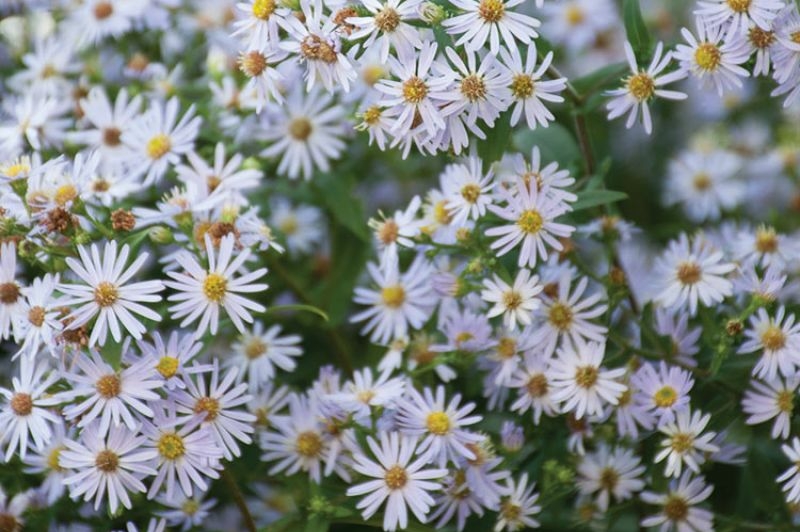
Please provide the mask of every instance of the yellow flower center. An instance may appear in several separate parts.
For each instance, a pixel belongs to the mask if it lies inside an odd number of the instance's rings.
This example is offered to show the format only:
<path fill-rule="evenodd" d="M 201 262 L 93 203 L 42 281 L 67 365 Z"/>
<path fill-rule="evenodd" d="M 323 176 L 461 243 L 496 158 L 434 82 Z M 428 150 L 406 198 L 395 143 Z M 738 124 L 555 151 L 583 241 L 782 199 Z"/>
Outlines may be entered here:
<path fill-rule="evenodd" d="M 535 82 L 532 76 L 525 74 L 517 74 L 512 79 L 510 89 L 514 98 L 523 100 L 529 98 L 534 92 L 535 86 Z"/>
<path fill-rule="evenodd" d="M 416 104 L 424 100 L 428 93 L 428 88 L 425 82 L 420 78 L 416 76 L 412 76 L 402 83 L 402 93 L 405 100 L 408 103 Z"/>
<path fill-rule="evenodd" d="M 599 480 L 600 485 L 603 490 L 612 491 L 614 490 L 618 483 L 619 475 L 616 470 L 610 467 L 605 467 L 601 472 Z"/>
<path fill-rule="evenodd" d="M 706 172 L 701 172 L 694 175 L 692 183 L 694 187 L 697 191 L 704 191 L 710 188 L 712 184 L 711 178 Z"/>
<path fill-rule="evenodd" d="M 580 6 L 573 2 L 566 8 L 565 12 L 565 16 L 567 23 L 571 26 L 576 26 L 581 24 L 585 19 L 585 12 Z"/>
<path fill-rule="evenodd" d="M 717 69 L 721 63 L 722 55 L 718 46 L 709 42 L 705 42 L 700 44 L 695 51 L 695 61 L 699 68 L 708 71 L 713 71 Z"/>
<path fill-rule="evenodd" d="M 667 518 L 672 521 L 675 522 L 683 521 L 688 516 L 689 510 L 689 506 L 686 500 L 678 495 L 672 494 L 668 497 L 664 507 L 664 513 Z"/>
<path fill-rule="evenodd" d="M 310 120 L 304 117 L 294 118 L 289 124 L 288 129 L 290 135 L 295 139 L 299 141 L 306 141 L 311 135 L 313 131 L 313 126 Z"/>
<path fill-rule="evenodd" d="M 267 59 L 261 52 L 254 50 L 249 52 L 241 54 L 239 60 L 239 67 L 242 72 L 249 77 L 255 77 L 260 75 L 267 69 Z"/>
<path fill-rule="evenodd" d="M 40 327 L 43 325 L 45 318 L 45 309 L 40 306 L 34 306 L 29 310 L 28 315 L 28 319 L 31 324 L 36 327 Z"/>
<path fill-rule="evenodd" d="M 542 397 L 547 394 L 549 387 L 547 379 L 545 375 L 540 373 L 531 376 L 526 384 L 527 394 L 534 398 Z"/>
<path fill-rule="evenodd" d="M 657 406 L 663 408 L 670 407 L 677 401 L 678 397 L 677 391 L 672 386 L 665 385 L 654 393 L 653 398 L 654 401 Z"/>
<path fill-rule="evenodd" d="M 215 303 L 219 303 L 224 300 L 227 290 L 227 280 L 223 275 L 216 273 L 209 273 L 203 282 L 202 288 L 204 294 L 208 300 Z"/>
<path fill-rule="evenodd" d="M 444 200 L 437 202 L 434 206 L 434 217 L 437 223 L 441 225 L 449 225 L 452 221 L 452 217 L 447 208 L 447 202 Z"/>
<path fill-rule="evenodd" d="M 522 303 L 522 296 L 517 292 L 512 290 L 503 293 L 502 297 L 502 301 L 505 307 L 510 310 L 515 310 L 519 308 Z"/>
<path fill-rule="evenodd" d="M 496 351 L 499 357 L 503 359 L 510 359 L 516 355 L 517 351 L 517 342 L 513 338 L 509 337 L 504 337 L 499 340 Z"/>
<path fill-rule="evenodd" d="M 748 39 L 753 46 L 758 49 L 765 49 L 771 46 L 775 43 L 776 39 L 774 31 L 771 31 L 762 29 L 757 26 L 753 26 L 748 33 Z"/>
<path fill-rule="evenodd" d="M 507 523 L 516 524 L 518 521 L 522 513 L 522 510 L 520 506 L 510 501 L 512 500 L 508 500 L 503 502 L 500 509 L 500 513 L 502 517 Z"/>
<path fill-rule="evenodd" d="M 755 246 L 758 251 L 763 254 L 767 254 L 776 252 L 778 248 L 779 242 L 777 234 L 774 228 L 762 226 L 756 231 Z"/>
<path fill-rule="evenodd" d="M 739 13 L 743 13 L 747 12 L 751 4 L 752 0 L 727 0 L 728 5 L 734 12 Z"/>
<path fill-rule="evenodd" d="M 54 198 L 55 203 L 60 206 L 64 206 L 71 201 L 73 201 L 78 195 L 77 190 L 73 184 L 68 183 L 58 187 L 55 193 Z"/>
<path fill-rule="evenodd" d="M 59 460 L 61 451 L 66 448 L 63 446 L 57 446 L 50 451 L 47 458 L 47 465 L 49 469 L 53 471 L 60 472 L 66 470 L 60 466 Z"/>
<path fill-rule="evenodd" d="M 316 432 L 310 431 L 300 433 L 297 437 L 295 445 L 297 453 L 303 457 L 308 458 L 312 458 L 318 456 L 323 446 L 322 438 Z"/>
<path fill-rule="evenodd" d="M 399 227 L 394 219 L 388 219 L 381 223 L 376 233 L 377 238 L 385 245 L 389 245 L 397 240 L 399 233 Z"/>
<path fill-rule="evenodd" d="M 97 454 L 95 458 L 95 464 L 96 468 L 105 473 L 112 473 L 117 470 L 119 463 L 119 456 L 109 449 L 105 449 Z"/>
<path fill-rule="evenodd" d="M 480 186 L 474 183 L 469 183 L 461 188 L 460 194 L 467 202 L 472 204 L 476 203 L 481 193 L 481 189 Z"/>
<path fill-rule="evenodd" d="M 434 411 L 427 416 L 426 425 L 428 429 L 432 434 L 440 436 L 446 435 L 450 429 L 450 418 L 444 411 Z"/>
<path fill-rule="evenodd" d="M 594 366 L 589 365 L 576 368 L 575 373 L 575 380 L 578 386 L 588 389 L 595 385 L 598 380 L 599 374 L 598 368 Z"/>
<path fill-rule="evenodd" d="M 560 301 L 553 304 L 550 308 L 548 314 L 548 321 L 557 329 L 561 331 L 565 331 L 569 329 L 573 320 L 573 313 L 570 307 Z"/>
<path fill-rule="evenodd" d="M 654 96 L 656 88 L 655 82 L 651 76 L 645 72 L 640 72 L 640 73 L 630 76 L 627 81 L 627 88 L 629 93 L 640 102 L 648 100 Z"/>
<path fill-rule="evenodd" d="M 194 409 L 193 408 L 194 413 L 199 414 L 205 412 L 206 416 L 204 420 L 209 422 L 216 419 L 220 411 L 220 406 L 219 401 L 215 398 L 205 396 L 197 399 Z"/>
<path fill-rule="evenodd" d="M 200 504 L 193 499 L 188 499 L 182 504 L 181 508 L 182 512 L 187 515 L 192 516 L 197 513 L 200 508 Z"/>
<path fill-rule="evenodd" d="M 390 490 L 398 490 L 403 488 L 406 484 L 408 480 L 408 476 L 405 469 L 398 464 L 386 470 L 384 479 L 387 486 Z"/>
<path fill-rule="evenodd" d="M 539 232 L 544 225 L 544 221 L 540 213 L 535 210 L 525 210 L 520 215 L 517 221 L 517 224 L 524 233 L 531 234 L 535 234 Z"/>
<path fill-rule="evenodd" d="M 505 6 L 502 0 L 481 0 L 478 9 L 478 14 L 481 19 L 488 23 L 494 23 L 499 22 L 503 18 L 505 10 Z"/>
<path fill-rule="evenodd" d="M 676 276 L 678 280 L 685 285 L 693 285 L 700 281 L 702 274 L 700 266 L 694 262 L 683 262 L 678 265 Z"/>
<path fill-rule="evenodd" d="M 786 336 L 782 329 L 775 325 L 769 325 L 761 334 L 761 342 L 763 345 L 765 350 L 772 351 L 776 351 L 782 349 L 786 344 Z"/>
<path fill-rule="evenodd" d="M 98 283 L 94 291 L 94 301 L 101 307 L 107 307 L 112 306 L 119 300 L 119 295 L 117 287 L 113 284 L 104 280 L 103 282 Z"/>
<path fill-rule="evenodd" d="M 100 396 L 106 399 L 110 399 L 119 395 L 121 391 L 121 382 L 119 378 L 116 374 L 108 374 L 99 378 L 96 383 L 95 387 Z"/>
<path fill-rule="evenodd" d="M 382 115 L 382 111 L 380 107 L 374 104 L 365 110 L 362 116 L 362 120 L 368 125 L 374 125 L 378 123 Z"/>
<path fill-rule="evenodd" d="M 264 20 L 268 20 L 269 18 L 275 11 L 277 6 L 275 0 L 254 0 L 252 7 L 252 12 L 253 16 L 259 19 Z"/>
<path fill-rule="evenodd" d="M 776 404 L 781 412 L 791 414 L 793 410 L 794 392 L 787 390 L 783 390 L 777 393 L 776 400 Z"/>
<path fill-rule="evenodd" d="M 403 305 L 405 298 L 405 289 L 400 285 L 393 285 L 382 288 L 381 294 L 384 305 L 390 308 L 398 308 Z"/>
<path fill-rule="evenodd" d="M 288 215 L 280 222 L 279 227 L 281 231 L 286 235 L 291 235 L 295 234 L 299 227 L 299 223 L 296 217 L 292 215 Z"/>
<path fill-rule="evenodd" d="M 22 162 L 18 162 L 0 170 L 4 175 L 10 179 L 14 179 L 23 174 L 29 172 L 31 168 L 30 165 Z"/>
<path fill-rule="evenodd" d="M 185 444 L 183 438 L 176 433 L 172 432 L 163 434 L 160 437 L 157 444 L 157 450 L 161 456 L 168 460 L 175 460 L 183 456 L 186 451 Z"/>
<path fill-rule="evenodd" d="M 268 348 L 267 344 L 257 337 L 252 337 L 247 343 L 244 347 L 244 352 L 246 356 L 249 360 L 254 360 L 262 356 L 266 353 Z"/>
<path fill-rule="evenodd" d="M 177 372 L 179 365 L 179 359 L 171 356 L 162 356 L 159 360 L 156 366 L 157 371 L 165 378 L 168 379 L 174 376 Z"/>
<path fill-rule="evenodd" d="M 149 140 L 146 146 L 147 155 L 152 159 L 157 160 L 164 156 L 171 150 L 172 146 L 171 140 L 169 136 L 160 132 Z"/>
<path fill-rule="evenodd" d="M 689 433 L 678 433 L 672 436 L 670 445 L 672 449 L 678 453 L 682 454 L 692 449 L 694 442 L 694 436 Z"/>

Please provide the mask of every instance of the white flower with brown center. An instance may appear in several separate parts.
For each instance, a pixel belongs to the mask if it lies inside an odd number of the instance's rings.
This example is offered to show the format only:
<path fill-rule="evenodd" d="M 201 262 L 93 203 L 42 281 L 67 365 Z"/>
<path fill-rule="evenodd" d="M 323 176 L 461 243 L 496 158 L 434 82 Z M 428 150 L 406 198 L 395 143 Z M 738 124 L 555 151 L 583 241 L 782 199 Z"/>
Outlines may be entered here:
<path fill-rule="evenodd" d="M 486 316 L 491 317 L 502 315 L 504 325 L 513 331 L 517 328 L 517 321 L 525 326 L 530 324 L 532 320 L 532 312 L 540 306 L 541 302 L 536 297 L 544 287 L 538 283 L 538 275 L 532 275 L 529 269 L 521 268 L 511 286 L 495 274 L 493 278 L 484 280 L 485 289 L 481 293 L 481 299 L 494 304 Z"/>
<path fill-rule="evenodd" d="M 170 296 L 167 300 L 177 302 L 169 308 L 173 319 L 184 318 L 180 327 L 184 327 L 201 319 L 194 334 L 198 338 L 202 336 L 209 330 L 213 336 L 218 330 L 221 310 L 223 308 L 239 332 L 245 332 L 245 323 L 251 323 L 255 320 L 250 312 L 264 312 L 266 307 L 241 295 L 266 291 L 268 284 L 253 282 L 267 273 L 267 268 L 260 268 L 252 272 L 240 272 L 251 253 L 249 248 L 242 249 L 234 256 L 235 235 L 229 234 L 222 238 L 218 251 L 214 248 L 210 236 L 205 234 L 205 248 L 208 255 L 208 267 L 204 267 L 189 253 L 179 254 L 176 259 L 186 272 L 166 272 L 173 280 L 164 283 L 179 292 Z"/>
<path fill-rule="evenodd" d="M 422 43 L 419 30 L 405 21 L 416 18 L 422 0 L 388 0 L 384 3 L 378 0 L 361 0 L 361 4 L 369 12 L 369 16 L 348 17 L 347 22 L 356 28 L 350 36 L 350 40 L 360 40 L 366 37 L 362 44 L 365 51 L 377 46 L 379 60 L 385 63 L 392 47 L 400 53 L 408 54 L 422 47 Z"/>
<path fill-rule="evenodd" d="M 670 483 L 667 493 L 661 494 L 645 491 L 640 496 L 645 503 L 661 506 L 661 511 L 657 514 L 642 519 L 641 526 L 646 527 L 657 527 L 661 530 L 673 530 L 689 532 L 704 532 L 713 530 L 714 513 L 695 506 L 709 498 L 714 486 L 706 485 L 704 477 L 700 476 L 693 478 L 691 472 L 687 471 L 678 479 L 673 479 Z"/>
<path fill-rule="evenodd" d="M 408 507 L 420 523 L 425 523 L 429 512 L 435 501 L 429 492 L 441 489 L 441 484 L 435 480 L 444 477 L 448 471 L 444 469 L 423 469 L 429 462 L 424 457 L 413 460 L 416 452 L 416 439 L 401 435 L 397 432 L 380 432 L 380 444 L 371 436 L 367 436 L 367 444 L 377 460 L 372 460 L 363 452 L 354 453 L 354 469 L 359 473 L 371 479 L 348 488 L 347 496 L 369 495 L 359 501 L 356 507 L 362 511 L 362 515 L 365 520 L 374 515 L 387 499 L 383 521 L 384 530 L 394 532 L 397 528 L 404 529 L 408 526 Z"/>
<path fill-rule="evenodd" d="M 16 245 L 12 242 L 1 242 L 0 247 L 0 340 L 9 338 L 12 331 L 12 325 L 16 316 L 20 315 L 24 308 L 24 300 L 22 292 L 22 286 L 16 279 L 17 268 Z"/>
<path fill-rule="evenodd" d="M 61 283 L 58 289 L 67 296 L 60 304 L 74 307 L 69 316 L 70 322 L 66 329 L 71 330 L 80 327 L 96 317 L 89 340 L 89 346 L 105 344 L 109 330 L 115 342 L 122 342 L 122 328 L 135 339 L 140 339 L 147 329 L 134 315 L 138 315 L 153 321 L 161 321 L 160 315 L 141 303 L 158 303 L 162 298 L 157 293 L 164 289 L 163 284 L 157 280 L 129 283 L 133 276 L 140 271 L 149 257 L 148 253 L 140 252 L 131 265 L 125 268 L 131 249 L 126 243 L 117 254 L 117 242 L 111 241 L 104 245 L 102 259 L 98 246 L 92 243 L 91 248 L 78 246 L 80 261 L 70 257 L 65 260 L 71 270 L 84 284 Z"/>

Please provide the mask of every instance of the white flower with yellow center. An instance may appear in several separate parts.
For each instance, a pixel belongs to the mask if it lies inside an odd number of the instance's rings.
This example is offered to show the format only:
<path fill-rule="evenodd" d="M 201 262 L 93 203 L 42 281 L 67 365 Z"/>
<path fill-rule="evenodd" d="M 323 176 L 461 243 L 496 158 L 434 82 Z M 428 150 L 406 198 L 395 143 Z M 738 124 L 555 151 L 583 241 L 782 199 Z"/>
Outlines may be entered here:
<path fill-rule="evenodd" d="M 486 315 L 491 318 L 502 315 L 504 325 L 513 331 L 517 328 L 517 321 L 526 327 L 532 320 L 532 312 L 542 304 L 536 297 L 543 289 L 537 275 L 531 275 L 531 271 L 525 268 L 521 268 L 511 286 L 495 274 L 493 278 L 484 280 L 484 289 L 481 293 L 482 300 L 495 304 Z"/>
<path fill-rule="evenodd" d="M 537 67 L 538 58 L 536 45 L 533 41 L 528 48 L 524 64 L 519 50 L 515 48 L 508 50 L 501 48 L 500 55 L 510 74 L 509 84 L 510 98 L 510 105 L 514 106 L 510 121 L 511 126 L 517 125 L 524 114 L 527 126 L 531 129 L 535 129 L 539 125 L 546 127 L 556 118 L 543 102 L 554 103 L 560 103 L 565 100 L 559 93 L 563 92 L 567 85 L 567 78 L 560 78 L 547 80 L 543 78 L 550 67 L 553 59 L 553 52 L 548 52 Z"/>
<path fill-rule="evenodd" d="M 67 296 L 60 303 L 65 306 L 74 307 L 68 318 L 70 322 L 65 329 L 70 330 L 80 327 L 96 317 L 89 340 L 89 346 L 105 344 L 109 329 L 115 342 L 122 342 L 122 327 L 133 339 L 140 339 L 147 329 L 134 315 L 138 315 L 156 322 L 161 321 L 160 315 L 141 303 L 158 303 L 163 298 L 156 294 L 164 289 L 162 282 L 157 280 L 129 283 L 132 277 L 142 268 L 149 257 L 148 253 L 140 252 L 131 265 L 125 268 L 131 249 L 126 243 L 117 254 L 117 241 L 105 242 L 102 258 L 98 247 L 95 243 L 89 248 L 78 246 L 80 261 L 70 257 L 65 260 L 70 269 L 84 284 L 74 284 L 60 283 L 59 290 Z"/>
<path fill-rule="evenodd" d="M 193 334 L 181 334 L 177 331 L 173 331 L 166 342 L 160 333 L 157 331 L 151 334 L 152 343 L 141 341 L 137 343 L 141 352 L 141 359 L 148 360 L 162 379 L 167 390 L 185 389 L 183 378 L 185 374 L 190 374 L 209 370 L 211 365 L 198 365 L 196 362 L 190 366 L 188 362 L 198 355 L 202 349 L 202 344 L 197 342 Z M 130 356 L 132 362 L 134 357 Z"/>
<path fill-rule="evenodd" d="M 489 50 L 492 55 L 497 55 L 500 50 L 500 42 L 501 36 L 506 47 L 513 50 L 520 44 L 529 44 L 538 34 L 535 30 L 542 24 L 538 19 L 512 11 L 511 9 L 523 3 L 525 0 L 451 0 L 452 4 L 466 13 L 445 20 L 442 24 L 448 33 L 461 36 L 456 42 L 456 46 L 466 45 L 468 49 L 475 51 L 480 50 L 489 40 Z"/>
<path fill-rule="evenodd" d="M 97 431 L 97 424 L 90 424 L 82 431 L 79 441 L 64 440 L 65 449 L 59 452 L 58 467 L 70 470 L 63 483 L 69 488 L 70 496 L 75 499 L 82 497 L 86 502 L 94 498 L 94 510 L 98 509 L 102 501 L 107 497 L 110 513 L 115 513 L 120 505 L 128 509 L 132 508 L 129 492 L 145 492 L 146 488 L 141 479 L 157 473 L 150 465 L 157 453 L 153 450 L 142 448 L 146 438 L 138 434 L 138 427 L 134 432 L 123 426 L 113 427 L 106 436 Z"/>
<path fill-rule="evenodd" d="M 250 47 L 241 53 L 238 60 L 239 70 L 249 79 L 242 91 L 251 91 L 255 94 L 256 114 L 260 113 L 267 102 L 273 100 L 279 104 L 283 103 L 283 97 L 280 91 L 280 84 L 285 78 L 275 67 L 288 56 L 286 52 L 275 48 L 268 44 L 262 44 Z"/>
<path fill-rule="evenodd" d="M 369 12 L 369 16 L 356 16 L 347 18 L 347 23 L 355 26 L 355 30 L 350 34 L 349 39 L 354 41 L 367 38 L 361 45 L 366 51 L 376 46 L 381 63 L 386 63 L 392 46 L 398 53 L 407 55 L 413 53 L 414 49 L 419 49 L 423 46 L 419 30 L 405 21 L 418 17 L 418 11 L 423 0 L 388 0 L 384 2 L 377 0 L 361 0 L 361 4 Z"/>
<path fill-rule="evenodd" d="M 195 257 L 187 253 L 179 254 L 176 259 L 186 272 L 166 272 L 173 280 L 164 283 L 179 292 L 170 296 L 167 300 L 177 302 L 169 308 L 173 319 L 184 318 L 179 326 L 184 327 L 200 319 L 194 335 L 199 338 L 209 330 L 212 335 L 218 333 L 220 310 L 224 309 L 238 331 L 245 332 L 245 323 L 254 322 L 251 312 L 264 312 L 266 307 L 240 295 L 266 291 L 268 284 L 253 282 L 266 274 L 267 268 L 260 268 L 252 272 L 240 274 L 244 263 L 251 255 L 250 248 L 244 248 L 234 257 L 235 237 L 231 233 L 222 238 L 218 252 L 214 249 L 210 237 L 205 234 L 205 246 L 208 256 L 208 268 L 202 267 Z"/>
<path fill-rule="evenodd" d="M 726 90 L 738 89 L 742 86 L 742 78 L 749 77 L 749 72 L 740 66 L 750 58 L 750 51 L 747 40 L 742 38 L 735 38 L 728 41 L 723 41 L 723 31 L 721 27 L 709 28 L 698 18 L 697 23 L 698 36 L 696 38 L 686 27 L 680 31 L 688 44 L 678 44 L 674 56 L 680 63 L 681 71 L 693 75 L 700 83 L 703 88 L 713 85 L 721 97 Z"/>
<path fill-rule="evenodd" d="M 664 475 L 676 477 L 680 476 L 684 464 L 695 473 L 700 472 L 700 465 L 705 462 L 707 454 L 718 452 L 720 448 L 711 442 L 716 437 L 716 432 L 705 431 L 707 425 L 711 418 L 711 414 L 704 414 L 699 411 L 692 412 L 687 409 L 677 413 L 675 422 L 666 424 L 658 430 L 667 437 L 661 441 L 662 450 L 655 457 L 654 462 L 657 463 L 667 459 Z"/>
<path fill-rule="evenodd" d="M 642 519 L 640 524 L 644 527 L 660 527 L 659 530 L 674 530 L 684 532 L 705 532 L 714 530 L 713 524 L 714 514 L 706 509 L 694 507 L 710 497 L 714 487 L 706 484 L 704 477 L 700 476 L 693 478 L 691 472 L 687 471 L 680 478 L 671 480 L 667 494 L 659 494 L 647 491 L 643 492 L 640 496 L 644 502 L 661 507 L 661 511 L 657 514 Z"/>
<path fill-rule="evenodd" d="M 17 268 L 17 248 L 13 241 L 0 243 L 0 340 L 10 338 L 15 318 L 23 312 L 25 304 L 21 284 L 16 280 Z"/>
<path fill-rule="evenodd" d="M 614 98 L 606 105 L 609 112 L 608 119 L 612 120 L 628 113 L 626 128 L 631 128 L 641 113 L 641 117 L 645 130 L 648 135 L 652 133 L 652 120 L 649 106 L 649 102 L 656 97 L 674 100 L 682 100 L 688 98 L 685 93 L 659 88 L 686 77 L 686 72 L 681 70 L 662 75 L 660 75 L 670 64 L 672 57 L 672 53 L 668 52 L 662 56 L 663 50 L 663 43 L 659 42 L 656 47 L 652 61 L 646 70 L 640 70 L 631 45 L 626 41 L 624 46 L 626 57 L 632 73 L 624 80 L 624 87 L 606 93 Z"/>
<path fill-rule="evenodd" d="M 597 494 L 597 505 L 602 512 L 607 511 L 611 497 L 617 502 L 632 498 L 636 492 L 640 491 L 645 487 L 645 483 L 641 478 L 646 469 L 641 464 L 641 460 L 631 450 L 619 447 L 612 449 L 602 443 L 596 452 L 585 454 L 577 468 L 578 476 L 577 484 L 581 493 L 586 495 Z"/>
<path fill-rule="evenodd" d="M 738 35 L 745 36 L 754 25 L 763 30 L 771 30 L 773 21 L 781 10 L 785 7 L 786 3 L 781 0 L 704 0 L 697 3 L 698 7 L 693 13 L 699 17 L 710 27 L 721 27 L 727 29 L 727 38 L 732 38 Z"/>
<path fill-rule="evenodd" d="M 528 484 L 528 476 L 527 472 L 521 475 L 517 483 L 511 478 L 507 478 L 507 483 L 497 516 L 497 521 L 492 532 L 499 532 L 503 531 L 514 532 L 526 528 L 538 528 L 541 524 L 531 516 L 541 513 L 542 506 L 536 504 L 539 498 L 539 493 L 534 493 L 535 483 Z"/>
<path fill-rule="evenodd" d="M 487 206 L 491 204 L 493 199 L 491 192 L 495 185 L 493 181 L 494 170 L 484 173 L 482 169 L 483 161 L 473 154 L 462 162 L 448 165 L 440 176 L 442 191 L 447 201 L 447 208 L 452 223 L 460 227 L 464 227 L 468 220 L 476 220 L 480 217 L 485 215 Z"/>
<path fill-rule="evenodd" d="M 561 404 L 561 411 L 573 413 L 576 419 L 581 419 L 585 416 L 603 415 L 605 404 L 616 405 L 628 386 L 617 381 L 626 373 L 625 367 L 609 370 L 602 367 L 606 344 L 595 342 L 588 342 L 579 341 L 574 344 L 567 342 L 557 351 L 557 356 L 550 363 L 550 375 L 552 386 L 552 400 Z"/>
<path fill-rule="evenodd" d="M 441 385 L 437 387 L 435 395 L 431 389 L 426 387 L 421 395 L 414 387 L 409 389 L 407 398 L 398 404 L 397 422 L 401 432 L 407 435 L 422 438 L 418 451 L 424 457 L 436 463 L 443 468 L 448 461 L 456 462 L 462 458 L 475 459 L 475 453 L 468 447 L 483 440 L 485 436 L 468 431 L 464 427 L 480 422 L 482 417 L 478 415 L 468 416 L 475 408 L 474 402 L 460 407 L 461 395 L 457 394 L 446 404 L 445 389 Z"/>
<path fill-rule="evenodd" d="M 496 238 L 490 246 L 500 256 L 504 255 L 521 244 L 517 262 L 518 266 L 535 267 L 538 259 L 546 260 L 549 254 L 548 249 L 559 251 L 563 250 L 563 244 L 557 239 L 569 237 L 576 228 L 553 221 L 572 209 L 563 202 L 555 200 L 546 194 L 540 193 L 534 184 L 527 185 L 522 178 L 517 178 L 515 185 L 507 189 L 500 187 L 499 195 L 507 204 L 503 207 L 489 204 L 488 209 L 503 220 L 513 223 L 487 229 L 485 235 Z"/>
<path fill-rule="evenodd" d="M 195 116 L 194 104 L 179 119 L 180 103 L 177 98 L 172 98 L 165 104 L 157 100 L 152 102 L 151 106 L 144 115 L 132 122 L 129 129 L 122 133 L 121 140 L 130 150 L 130 156 L 125 160 L 132 173 L 144 177 L 144 186 L 148 186 L 161 180 L 168 169 L 178 164 L 182 156 L 194 149 L 194 142 L 199 132 L 202 118 Z"/>
<path fill-rule="evenodd" d="M 689 408 L 690 397 L 688 392 L 692 389 L 694 382 L 690 373 L 676 366 L 669 366 L 662 361 L 656 370 L 656 365 L 646 363 L 632 376 L 631 383 L 636 390 L 634 400 L 643 408 L 657 416 L 659 425 L 674 422 L 676 412 Z"/>
<path fill-rule="evenodd" d="M 404 529 L 408 526 L 408 507 L 420 523 L 425 523 L 429 512 L 434 503 L 434 498 L 428 492 L 440 490 L 441 484 L 433 480 L 443 478 L 448 472 L 444 469 L 423 469 L 429 463 L 425 456 L 412 461 L 416 453 L 416 439 L 404 436 L 396 432 L 379 432 L 380 444 L 371 436 L 367 436 L 367 443 L 376 460 L 370 459 L 363 451 L 354 453 L 354 470 L 361 474 L 372 479 L 350 487 L 346 492 L 349 497 L 370 494 L 359 501 L 356 507 L 362 511 L 362 517 L 366 520 L 373 516 L 388 498 L 383 519 L 383 530 L 394 532 L 397 528 Z"/>
<path fill-rule="evenodd" d="M 772 380 L 763 381 L 751 380 L 751 387 L 745 394 L 741 404 L 743 412 L 749 415 L 745 422 L 749 424 L 758 424 L 774 419 L 771 437 L 785 439 L 789 437 L 791 428 L 791 421 L 794 410 L 794 402 L 800 382 L 800 377 L 796 375 L 785 379 L 778 377 Z"/>
<path fill-rule="evenodd" d="M 772 381 L 777 377 L 778 373 L 787 378 L 793 377 L 800 366 L 800 323 L 795 322 L 795 315 L 786 313 L 785 307 L 779 306 L 776 311 L 774 317 L 770 317 L 765 308 L 760 308 L 750 319 L 750 325 L 745 331 L 745 340 L 736 352 L 743 354 L 761 351 L 761 357 L 752 370 L 754 376 Z"/>
<path fill-rule="evenodd" d="M 251 46 L 266 44 L 276 46 L 280 43 L 279 34 L 280 27 L 278 22 L 290 14 L 290 10 L 282 6 L 280 0 L 248 0 L 236 4 L 236 8 L 243 16 L 233 24 L 235 30 L 231 36 L 242 36 L 244 41 Z"/>
<path fill-rule="evenodd" d="M 350 322 L 367 321 L 361 332 L 365 334 L 371 333 L 371 341 L 381 344 L 386 344 L 392 340 L 407 336 L 410 329 L 420 329 L 431 315 L 437 299 L 431 288 L 432 267 L 423 256 L 418 256 L 406 272 L 400 274 L 398 263 L 390 264 L 382 271 L 373 263 L 367 264 L 367 269 L 372 279 L 378 286 L 377 290 L 360 287 L 355 288 L 354 302 L 370 307 L 351 317 Z"/>
<path fill-rule="evenodd" d="M 225 366 L 237 367 L 239 371 L 237 382 L 247 381 L 250 393 L 254 393 L 265 386 L 276 377 L 276 367 L 287 372 L 293 372 L 297 365 L 296 358 L 303 354 L 300 335 L 283 335 L 281 325 L 274 325 L 265 330 L 264 323 L 256 321 L 252 329 L 243 333 L 239 339 L 232 345 L 233 355 L 226 360 Z"/>

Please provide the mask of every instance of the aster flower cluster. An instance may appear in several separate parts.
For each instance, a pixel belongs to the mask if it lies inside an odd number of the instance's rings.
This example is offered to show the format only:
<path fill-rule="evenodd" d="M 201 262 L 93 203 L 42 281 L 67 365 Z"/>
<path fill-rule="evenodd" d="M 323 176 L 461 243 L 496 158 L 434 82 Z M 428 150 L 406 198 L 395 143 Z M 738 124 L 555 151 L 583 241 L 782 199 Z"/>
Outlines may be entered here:
<path fill-rule="evenodd" d="M 652 530 L 668 531 L 791 530 L 800 525 L 800 426 L 794 406 L 800 383 L 800 151 L 800 10 L 786 0 L 623 0 L 94 0 L 13 2 L 0 4 L 0 496 L 0 530 L 147 530 L 346 531 L 355 526 L 389 531 Z"/>

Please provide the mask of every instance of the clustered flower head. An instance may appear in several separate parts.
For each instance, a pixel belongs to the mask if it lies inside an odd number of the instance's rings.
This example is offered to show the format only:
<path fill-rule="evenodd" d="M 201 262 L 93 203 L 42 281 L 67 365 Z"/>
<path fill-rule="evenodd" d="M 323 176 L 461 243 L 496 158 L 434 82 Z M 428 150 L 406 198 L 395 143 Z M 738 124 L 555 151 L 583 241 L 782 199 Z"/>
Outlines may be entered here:
<path fill-rule="evenodd" d="M 183 0 L 7 1 L 0 5 L 0 365 L 0 531 L 43 530 L 343 530 L 358 524 L 384 530 L 605 530 L 620 525 L 664 531 L 787 530 L 800 525 L 800 432 L 794 406 L 800 383 L 800 140 L 800 10 L 789 0 L 681 0 L 669 7 L 637 0 Z"/>

